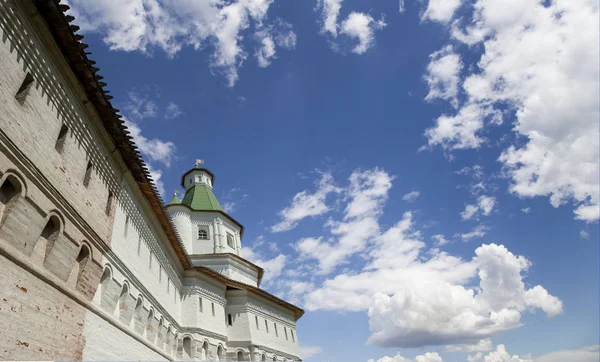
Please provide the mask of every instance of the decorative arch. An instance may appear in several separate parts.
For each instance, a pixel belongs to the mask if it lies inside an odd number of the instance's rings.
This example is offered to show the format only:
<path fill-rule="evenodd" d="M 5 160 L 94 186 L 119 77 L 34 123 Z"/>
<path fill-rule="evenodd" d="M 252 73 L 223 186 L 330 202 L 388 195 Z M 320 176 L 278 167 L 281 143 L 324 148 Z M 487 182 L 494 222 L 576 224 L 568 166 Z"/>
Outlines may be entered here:
<path fill-rule="evenodd" d="M 200 359 L 203 360 L 208 360 L 208 357 L 209 343 L 207 339 L 206 338 L 203 342 L 201 349 L 201 354 Z"/>
<path fill-rule="evenodd" d="M 144 331 L 144 335 L 148 338 L 150 335 L 151 330 L 152 332 L 152 321 L 154 317 L 154 308 L 151 306 L 149 309 L 148 317 L 147 317 L 145 326 Z"/>
<path fill-rule="evenodd" d="M 267 356 L 265 355 L 267 354 L 263 353 L 261 359 L 261 361 L 266 361 Z"/>
<path fill-rule="evenodd" d="M 239 361 L 244 361 L 244 354 L 243 350 L 239 349 L 238 348 L 236 355 L 236 360 Z"/>

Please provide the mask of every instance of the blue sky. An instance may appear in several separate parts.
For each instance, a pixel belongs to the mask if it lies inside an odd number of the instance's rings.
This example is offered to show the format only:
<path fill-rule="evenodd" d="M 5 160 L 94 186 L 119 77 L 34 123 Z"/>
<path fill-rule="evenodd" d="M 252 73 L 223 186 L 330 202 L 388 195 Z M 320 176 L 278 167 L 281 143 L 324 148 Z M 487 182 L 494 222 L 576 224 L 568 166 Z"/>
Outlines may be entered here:
<path fill-rule="evenodd" d="M 243 241 L 245 256 L 266 268 L 264 288 L 307 309 L 298 325 L 298 335 L 306 361 L 562 361 L 598 361 L 599 211 L 600 188 L 598 161 L 598 5 L 595 1 L 471 0 L 388 1 L 322 0 L 157 1 L 153 0 L 89 2 L 70 0 L 71 7 L 105 79 L 164 195 L 169 200 L 183 173 L 200 157 L 216 175 L 215 194 L 233 217 L 246 226 Z"/>

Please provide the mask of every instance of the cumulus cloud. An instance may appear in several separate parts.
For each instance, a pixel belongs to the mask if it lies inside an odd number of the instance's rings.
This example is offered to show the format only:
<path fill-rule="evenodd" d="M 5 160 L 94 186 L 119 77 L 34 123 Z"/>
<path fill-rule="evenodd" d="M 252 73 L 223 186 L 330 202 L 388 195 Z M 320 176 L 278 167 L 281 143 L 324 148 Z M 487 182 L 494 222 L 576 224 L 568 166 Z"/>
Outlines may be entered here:
<path fill-rule="evenodd" d="M 420 196 L 420 192 L 418 191 L 412 191 L 402 196 L 402 200 L 409 202 L 413 202 Z"/>
<path fill-rule="evenodd" d="M 229 86 L 233 86 L 238 79 L 238 70 L 247 57 L 247 52 L 242 44 L 247 30 L 253 27 L 262 28 L 266 21 L 268 11 L 274 0 L 197 1 L 189 0 L 174 1 L 142 0 L 110 0 L 98 2 L 79 0 L 70 0 L 71 11 L 84 32 L 97 32 L 103 36 L 103 40 L 111 50 L 130 51 L 137 51 L 150 55 L 157 49 L 164 51 L 169 57 L 174 57 L 185 46 L 190 46 L 197 50 L 202 50 L 208 47 L 212 48 L 210 66 L 212 70 L 225 76 Z"/>
<path fill-rule="evenodd" d="M 460 79 L 459 76 L 462 66 L 460 55 L 454 52 L 451 46 L 445 46 L 444 48 L 430 55 L 431 60 L 427 67 L 427 72 L 424 78 L 429 86 L 429 92 L 424 100 L 431 101 L 437 99 L 449 101 L 454 107 L 458 107 L 458 96 Z"/>
<path fill-rule="evenodd" d="M 386 200 L 394 178 L 384 171 L 379 169 L 353 172 L 349 178 L 350 184 L 347 189 L 349 201 L 344 211 L 344 216 L 342 221 L 329 220 L 326 225 L 332 235 L 332 239 L 314 238 L 305 238 L 299 241 L 295 247 L 302 257 L 317 259 L 320 274 L 327 274 L 340 264 L 346 262 L 348 256 L 364 249 L 368 241 L 379 235 L 379 228 L 377 220 L 382 212 L 382 207 Z"/>
<path fill-rule="evenodd" d="M 464 241 L 469 241 L 474 238 L 480 238 L 486 235 L 488 228 L 484 225 L 477 225 L 472 231 L 465 233 L 455 235 L 458 236 Z"/>
<path fill-rule="evenodd" d="M 262 280 L 262 284 L 267 284 L 280 276 L 286 264 L 287 260 L 287 255 L 280 254 L 273 258 L 269 259 L 264 259 L 257 253 L 251 248 L 243 247 L 242 252 L 243 257 L 249 261 L 263 268 L 264 270 L 264 274 Z"/>
<path fill-rule="evenodd" d="M 162 162 L 166 167 L 170 166 L 171 162 L 175 155 L 176 148 L 173 142 L 167 141 L 163 141 L 157 138 L 150 139 L 144 136 L 140 127 L 135 123 L 125 119 L 125 125 L 133 138 L 133 140 L 143 155 L 154 161 Z"/>
<path fill-rule="evenodd" d="M 494 351 L 492 351 L 486 355 L 480 352 L 475 355 L 468 356 L 468 362 L 475 362 L 479 361 L 484 362 L 563 362 L 567 361 L 572 362 L 597 362 L 600 358 L 600 345 L 596 345 L 588 346 L 573 350 L 562 350 L 551 352 L 533 359 L 529 357 L 525 358 L 522 358 L 516 355 L 511 355 L 507 350 L 505 345 L 499 344 Z"/>
<path fill-rule="evenodd" d="M 466 44 L 461 49 L 477 60 L 460 79 L 465 100 L 459 104 L 455 113 L 441 115 L 425 133 L 429 147 L 439 146 L 448 151 L 459 149 L 479 148 L 486 143 L 488 130 L 510 119 L 514 137 L 504 139 L 511 143 L 500 152 L 498 159 L 511 183 L 509 191 L 521 197 L 548 196 L 553 207 L 557 207 L 571 201 L 575 203 L 574 218 L 589 222 L 598 220 L 600 216 L 599 123 L 600 96 L 597 81 L 599 77 L 599 28 L 598 3 L 592 0 L 542 2 L 535 0 L 478 0 L 467 5 L 471 8 L 459 19 L 448 24 L 455 44 Z M 427 18 L 448 22 L 454 15 L 458 1 L 430 1 L 425 13 Z M 435 15 L 434 9 L 439 10 L 439 15 Z"/>
<path fill-rule="evenodd" d="M 529 207 L 525 208 L 522 208 L 521 210 L 523 213 L 528 214 L 531 212 L 531 208 Z"/>
<path fill-rule="evenodd" d="M 346 206 L 337 220 L 332 217 L 325 225 L 330 234 L 303 238 L 295 246 L 305 271 L 309 270 L 312 277 L 310 281 L 300 280 L 285 283 L 283 295 L 292 296 L 308 310 L 330 310 L 350 312 L 368 311 L 371 335 L 367 343 L 379 346 L 409 348 L 431 345 L 453 345 L 455 350 L 478 352 L 490 347 L 489 339 L 498 333 L 521 326 L 523 313 L 541 310 L 550 318 L 562 312 L 562 302 L 540 285 L 526 286 L 524 278 L 531 263 L 525 257 L 512 254 L 504 245 L 484 244 L 476 248 L 471 260 L 467 260 L 436 249 L 428 248 L 420 232 L 416 229 L 411 212 L 405 212 L 401 219 L 387 229 L 382 229 L 379 223 L 394 177 L 379 169 L 353 171 L 346 189 Z M 442 234 L 432 238 L 440 244 L 447 242 Z M 485 235 L 485 227 L 478 227 L 472 234 Z M 345 268 L 339 268 L 352 258 L 354 262 Z M 287 276 L 301 275 L 302 271 Z"/>
<path fill-rule="evenodd" d="M 399 354 L 392 357 L 385 356 L 377 360 L 369 359 L 368 362 L 443 362 L 443 360 L 439 354 L 434 352 L 428 352 L 423 355 L 416 356 L 414 360 L 409 359 L 405 358 Z"/>
<path fill-rule="evenodd" d="M 323 173 L 321 178 L 318 182 L 316 192 L 311 194 L 306 190 L 296 194 L 293 198 L 292 204 L 279 212 L 282 220 L 271 227 L 271 232 L 281 232 L 288 231 L 296 227 L 301 220 L 305 218 L 318 216 L 326 213 L 330 211 L 330 207 L 326 205 L 326 198 L 331 193 L 339 193 L 341 190 L 334 184 L 332 175 L 328 173 Z"/>
<path fill-rule="evenodd" d="M 435 246 L 438 247 L 444 246 L 445 245 L 449 243 L 449 239 L 448 241 L 442 234 L 435 234 L 437 235 L 433 235 L 432 238 L 435 242 Z"/>
<path fill-rule="evenodd" d="M 356 54 L 363 54 L 375 44 L 375 32 L 382 29 L 387 26 L 383 15 L 379 20 L 375 20 L 372 16 L 366 13 L 353 11 L 340 24 L 339 19 L 342 2 L 344 0 L 318 0 L 317 9 L 321 11 L 321 33 L 328 35 L 334 40 L 338 38 L 338 35 L 344 35 L 351 39 L 355 40 L 356 44 L 351 51 Z M 333 40 L 333 49 L 339 49 L 339 44 Z"/>
<path fill-rule="evenodd" d="M 464 352 L 468 353 L 477 352 L 485 352 L 489 351 L 493 349 L 493 344 L 490 338 L 484 339 L 475 344 L 459 345 L 447 345 L 445 348 L 446 351 L 451 352 Z"/>
<path fill-rule="evenodd" d="M 370 15 L 359 12 L 353 12 L 342 22 L 340 33 L 356 39 L 358 42 L 351 52 L 358 54 L 363 54 L 374 45 L 374 32 L 377 30 L 383 29 L 386 25 L 385 21 L 383 17 L 379 20 L 374 20 Z"/>
<path fill-rule="evenodd" d="M 581 240 L 582 239 L 589 239 L 590 237 L 589 233 L 584 230 L 581 230 L 579 235 L 580 235 Z"/>
<path fill-rule="evenodd" d="M 428 5 L 425 11 L 422 16 L 423 20 L 427 19 L 433 21 L 444 23 L 449 22 L 452 18 L 454 14 L 457 9 L 461 4 L 461 0 L 429 0 Z"/>
<path fill-rule="evenodd" d="M 257 32 L 256 35 L 260 43 L 260 47 L 255 51 L 255 56 L 260 67 L 264 68 L 269 66 L 271 64 L 272 60 L 277 58 L 276 53 L 276 46 L 277 46 L 287 49 L 293 49 L 296 45 L 296 34 L 292 29 L 292 25 L 280 19 L 279 19 L 274 26 L 270 26 Z"/>

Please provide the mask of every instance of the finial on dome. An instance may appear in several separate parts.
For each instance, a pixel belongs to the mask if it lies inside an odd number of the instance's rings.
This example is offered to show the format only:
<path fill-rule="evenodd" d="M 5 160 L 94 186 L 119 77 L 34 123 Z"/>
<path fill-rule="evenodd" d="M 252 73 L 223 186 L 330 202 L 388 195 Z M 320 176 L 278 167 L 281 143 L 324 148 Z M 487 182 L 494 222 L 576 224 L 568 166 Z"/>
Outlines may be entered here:
<path fill-rule="evenodd" d="M 201 164 L 204 164 L 204 160 L 198 159 L 196 159 L 195 167 L 197 167 Z"/>

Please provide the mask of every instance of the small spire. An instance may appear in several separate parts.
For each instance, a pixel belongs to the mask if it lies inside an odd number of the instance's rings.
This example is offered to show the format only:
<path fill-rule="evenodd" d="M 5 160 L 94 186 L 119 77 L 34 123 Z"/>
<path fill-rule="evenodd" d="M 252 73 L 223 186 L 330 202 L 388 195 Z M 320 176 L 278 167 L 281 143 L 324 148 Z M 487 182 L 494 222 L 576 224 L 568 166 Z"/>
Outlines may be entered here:
<path fill-rule="evenodd" d="M 171 200 L 168 205 L 175 204 L 180 204 L 181 202 L 178 197 L 179 190 L 175 190 L 173 194 L 173 198 Z"/>

